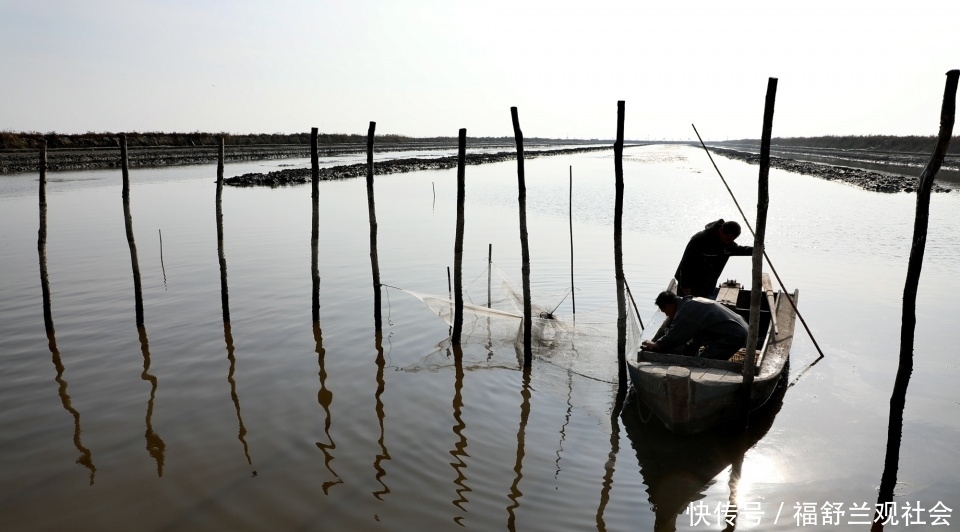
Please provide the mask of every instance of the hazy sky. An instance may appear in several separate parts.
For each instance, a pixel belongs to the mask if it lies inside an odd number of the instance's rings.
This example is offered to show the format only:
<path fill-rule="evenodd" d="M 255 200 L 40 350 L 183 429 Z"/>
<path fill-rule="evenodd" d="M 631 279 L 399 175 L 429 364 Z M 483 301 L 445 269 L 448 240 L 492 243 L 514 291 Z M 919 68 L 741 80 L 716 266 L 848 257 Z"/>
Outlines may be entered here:
<path fill-rule="evenodd" d="M 392 0 L 296 1 L 167 0 L 163 1 L 0 0 L 0 130 L 49 132 L 124 131 L 298 132 L 315 127 L 326 133 L 366 133 L 368 122 L 377 121 L 377 132 L 422 136 L 455 136 L 465 126 L 470 136 L 513 136 L 510 107 L 516 105 L 525 137 L 614 138 L 617 100 L 626 100 L 626 138 L 693 138 L 692 122 L 706 139 L 759 138 L 768 77 L 779 78 L 773 134 L 780 137 L 853 134 L 936 135 L 946 71 L 960 67 L 960 0 L 784 1 L 664 1 Z"/>

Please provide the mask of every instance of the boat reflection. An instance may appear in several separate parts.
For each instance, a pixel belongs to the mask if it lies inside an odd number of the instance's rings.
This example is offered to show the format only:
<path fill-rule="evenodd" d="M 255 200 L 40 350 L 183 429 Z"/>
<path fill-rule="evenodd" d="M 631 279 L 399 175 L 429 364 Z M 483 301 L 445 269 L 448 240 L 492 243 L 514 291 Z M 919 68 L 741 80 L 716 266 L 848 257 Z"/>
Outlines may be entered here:
<path fill-rule="evenodd" d="M 655 514 L 655 531 L 675 531 L 678 517 L 687 512 L 690 503 L 703 498 L 705 489 L 712 485 L 718 474 L 731 467 L 729 484 L 731 512 L 727 516 L 724 530 L 731 531 L 736 528 L 737 487 L 745 455 L 770 429 L 781 407 L 788 380 L 788 367 L 784 372 L 773 395 L 763 407 L 751 413 L 749 428 L 721 427 L 693 435 L 678 435 L 669 431 L 655 419 L 636 397 L 630 396 L 623 410 L 622 419 L 628 437 L 636 453 L 644 483 L 647 487 L 648 499 Z"/>

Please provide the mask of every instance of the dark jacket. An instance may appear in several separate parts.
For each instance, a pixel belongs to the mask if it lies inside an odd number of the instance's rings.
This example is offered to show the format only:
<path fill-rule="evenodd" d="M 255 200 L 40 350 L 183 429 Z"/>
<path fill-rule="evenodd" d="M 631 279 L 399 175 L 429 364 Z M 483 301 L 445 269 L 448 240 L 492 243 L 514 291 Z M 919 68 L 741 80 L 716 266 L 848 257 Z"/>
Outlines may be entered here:
<path fill-rule="evenodd" d="M 745 344 L 749 327 L 743 318 L 722 304 L 710 299 L 699 297 L 687 296 L 679 299 L 676 312 L 667 330 L 656 342 L 663 351 L 671 351 L 692 339 L 699 345 L 717 344 L 724 346 L 734 346 L 737 350 Z"/>
<path fill-rule="evenodd" d="M 721 219 L 706 225 L 704 230 L 697 233 L 691 238 L 686 247 L 675 275 L 678 282 L 678 292 L 682 294 L 684 290 L 690 289 L 693 296 L 711 297 L 724 267 L 730 255 L 744 256 L 753 254 L 753 246 L 741 246 L 733 242 L 725 244 L 719 239 L 718 232 L 725 220 Z"/>

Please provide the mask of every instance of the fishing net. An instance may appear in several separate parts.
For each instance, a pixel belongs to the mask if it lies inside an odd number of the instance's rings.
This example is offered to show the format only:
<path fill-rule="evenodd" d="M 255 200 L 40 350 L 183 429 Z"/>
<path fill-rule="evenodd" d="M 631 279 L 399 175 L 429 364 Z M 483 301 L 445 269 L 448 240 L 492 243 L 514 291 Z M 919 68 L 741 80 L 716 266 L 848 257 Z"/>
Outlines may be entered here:
<path fill-rule="evenodd" d="M 533 359 L 533 376 L 541 390 L 550 389 L 569 396 L 575 393 L 580 397 L 579 403 L 600 401 L 597 406 L 608 407 L 610 394 L 605 392 L 616 389 L 618 375 L 617 360 L 617 309 L 615 294 L 611 295 L 611 302 L 602 307 L 570 315 L 558 314 L 557 310 L 570 293 L 531 292 L 532 319 L 531 344 Z M 514 369 L 523 367 L 523 291 L 495 265 L 491 264 L 489 288 L 487 270 L 465 285 L 461 339 L 462 364 L 465 371 L 496 367 Z M 400 369 L 404 371 L 434 371 L 455 365 L 450 336 L 439 342 L 433 351 L 416 363 Z M 420 300 L 453 330 L 454 308 L 451 298 L 403 290 Z M 631 308 L 627 315 L 626 354 L 636 353 L 639 347 L 641 334 L 635 315 Z"/>

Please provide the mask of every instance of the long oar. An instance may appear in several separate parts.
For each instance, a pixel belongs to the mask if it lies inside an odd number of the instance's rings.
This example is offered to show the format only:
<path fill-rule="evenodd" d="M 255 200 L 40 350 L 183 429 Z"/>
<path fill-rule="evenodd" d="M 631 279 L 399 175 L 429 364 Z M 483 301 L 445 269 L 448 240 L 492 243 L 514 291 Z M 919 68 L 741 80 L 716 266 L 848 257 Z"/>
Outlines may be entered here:
<path fill-rule="evenodd" d="M 711 162 L 728 191 L 743 219 L 752 236 L 754 231 L 733 193 L 709 152 L 698 132 L 695 125 L 691 124 L 702 146 Z M 787 295 L 786 299 L 789 301 L 821 357 L 825 357 L 823 353 L 792 298 Z M 774 275 L 785 295 L 787 291 L 780 277 L 765 250 L 763 254 Z"/>

